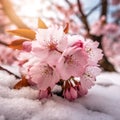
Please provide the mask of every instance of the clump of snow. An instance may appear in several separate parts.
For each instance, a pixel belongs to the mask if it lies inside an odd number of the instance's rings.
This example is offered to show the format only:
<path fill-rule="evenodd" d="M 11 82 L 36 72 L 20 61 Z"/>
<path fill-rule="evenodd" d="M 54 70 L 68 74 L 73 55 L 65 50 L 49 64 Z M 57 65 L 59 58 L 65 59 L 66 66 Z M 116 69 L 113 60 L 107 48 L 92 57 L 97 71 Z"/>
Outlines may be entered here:
<path fill-rule="evenodd" d="M 9 75 L 8 73 L 4 71 L 0 71 L 0 85 L 6 87 L 10 87 L 11 89 L 12 86 L 18 82 L 18 80 L 16 80 L 16 79 L 13 75 Z"/>
<path fill-rule="evenodd" d="M 50 98 L 48 99 L 44 99 L 39 101 L 37 98 L 38 92 L 38 90 L 35 90 L 29 87 L 23 88 L 19 90 L 16 90 L 12 89 L 12 88 L 17 81 L 14 76 L 10 75 L 4 71 L 0 71 L 0 120 L 68 120 L 116 120 L 120 120 L 120 91 L 120 75 L 116 73 L 103 73 L 99 76 L 97 77 L 97 81 L 95 86 L 91 89 L 87 95 L 74 101 L 75 102 L 70 102 L 58 96 L 54 95 Z"/>

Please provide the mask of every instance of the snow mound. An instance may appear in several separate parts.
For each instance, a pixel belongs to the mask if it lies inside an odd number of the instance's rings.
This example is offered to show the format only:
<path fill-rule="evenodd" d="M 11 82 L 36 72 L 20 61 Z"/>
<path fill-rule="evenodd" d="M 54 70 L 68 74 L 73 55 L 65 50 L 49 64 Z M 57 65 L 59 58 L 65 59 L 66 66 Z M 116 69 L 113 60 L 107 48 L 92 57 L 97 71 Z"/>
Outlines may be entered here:
<path fill-rule="evenodd" d="M 37 99 L 38 91 L 33 89 L 29 87 L 23 88 L 19 90 L 10 89 L 15 85 L 15 84 L 18 80 L 15 79 L 15 77 L 3 71 L 0 71 L 0 120 L 120 120 L 120 91 L 120 75 L 115 73 L 103 73 L 99 76 L 97 77 L 97 81 L 95 86 L 91 89 L 87 95 L 74 101 L 75 102 L 70 102 L 58 96 L 54 95 L 50 98 L 48 99 L 44 99 L 40 101 Z"/>

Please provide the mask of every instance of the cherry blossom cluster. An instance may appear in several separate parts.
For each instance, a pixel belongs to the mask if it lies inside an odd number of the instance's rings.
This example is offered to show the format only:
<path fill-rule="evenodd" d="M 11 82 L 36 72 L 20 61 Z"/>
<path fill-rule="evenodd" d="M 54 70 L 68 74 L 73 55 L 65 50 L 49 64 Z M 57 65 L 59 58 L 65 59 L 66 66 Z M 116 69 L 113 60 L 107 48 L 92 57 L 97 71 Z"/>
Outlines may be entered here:
<path fill-rule="evenodd" d="M 36 30 L 36 35 L 35 40 L 31 41 L 25 41 L 23 44 L 23 49 L 20 54 L 19 58 L 20 68 L 21 74 L 25 76 L 28 81 L 31 85 L 36 87 L 39 91 L 39 99 L 46 98 L 47 98 L 52 95 L 53 88 L 58 85 L 60 85 L 62 89 L 62 96 L 67 99 L 71 101 L 79 97 L 83 96 L 87 93 L 89 88 L 94 85 L 95 80 L 97 75 L 99 75 L 100 71 L 101 71 L 99 67 L 98 62 L 102 57 L 102 50 L 98 49 L 98 42 L 94 42 L 90 39 L 86 39 L 79 35 L 70 35 L 65 33 L 63 27 L 53 26 L 50 27 L 46 29 L 40 29 Z"/>
<path fill-rule="evenodd" d="M 8 64 L 9 65 L 14 64 L 17 59 L 16 57 L 18 54 L 18 53 L 10 48 L 0 45 L 0 65 L 3 64 Z"/>

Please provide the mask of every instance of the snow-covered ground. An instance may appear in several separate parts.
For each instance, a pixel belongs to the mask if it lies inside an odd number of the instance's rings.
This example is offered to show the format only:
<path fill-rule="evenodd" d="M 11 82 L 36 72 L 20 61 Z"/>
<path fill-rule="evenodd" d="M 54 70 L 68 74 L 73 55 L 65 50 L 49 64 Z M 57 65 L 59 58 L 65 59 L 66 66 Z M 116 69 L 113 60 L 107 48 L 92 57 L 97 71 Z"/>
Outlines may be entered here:
<path fill-rule="evenodd" d="M 8 75 L 8 73 L 1 71 L 0 72 L 0 120 L 120 120 L 120 75 L 115 73 L 102 73 L 99 77 L 98 75 L 96 84 L 89 92 L 85 97 L 81 98 L 78 99 L 73 102 L 70 102 L 66 100 L 55 95 L 53 95 L 53 97 L 39 101 L 37 98 L 38 91 L 28 87 L 27 88 L 23 88 L 20 90 L 15 90 L 11 89 L 17 81 L 16 80 L 13 75 Z"/>

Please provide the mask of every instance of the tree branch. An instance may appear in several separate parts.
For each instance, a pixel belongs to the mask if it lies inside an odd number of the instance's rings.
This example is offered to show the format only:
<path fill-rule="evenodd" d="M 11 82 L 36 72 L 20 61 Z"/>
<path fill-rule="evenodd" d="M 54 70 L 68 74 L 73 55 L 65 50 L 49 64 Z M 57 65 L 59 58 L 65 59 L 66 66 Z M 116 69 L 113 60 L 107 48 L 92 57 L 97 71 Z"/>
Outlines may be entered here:
<path fill-rule="evenodd" d="M 101 9 L 101 13 L 100 18 L 103 16 L 107 16 L 107 8 L 108 4 L 107 0 L 102 0 L 101 6 L 102 5 Z M 107 22 L 107 18 L 106 21 L 104 22 Z"/>
<path fill-rule="evenodd" d="M 88 17 L 93 11 L 100 7 L 102 3 L 101 2 L 98 4 L 89 11 L 86 16 Z"/>
<path fill-rule="evenodd" d="M 8 44 L 1 41 L 0 40 L 0 44 L 8 47 Z"/>
<path fill-rule="evenodd" d="M 0 65 L 0 70 L 3 70 L 7 72 L 12 75 L 13 75 L 18 79 L 20 79 L 20 77 L 18 76 L 6 69 L 1 66 Z"/>
<path fill-rule="evenodd" d="M 73 8 L 72 4 L 68 1 L 70 0 L 65 0 L 66 2 L 70 7 L 71 8 Z"/>
<path fill-rule="evenodd" d="M 77 0 L 78 8 L 81 15 L 80 19 L 81 17 L 81 20 L 85 26 L 86 29 L 89 34 L 89 32 L 90 31 L 87 19 L 87 17 L 84 13 L 81 7 L 81 4 L 79 0 Z"/>

